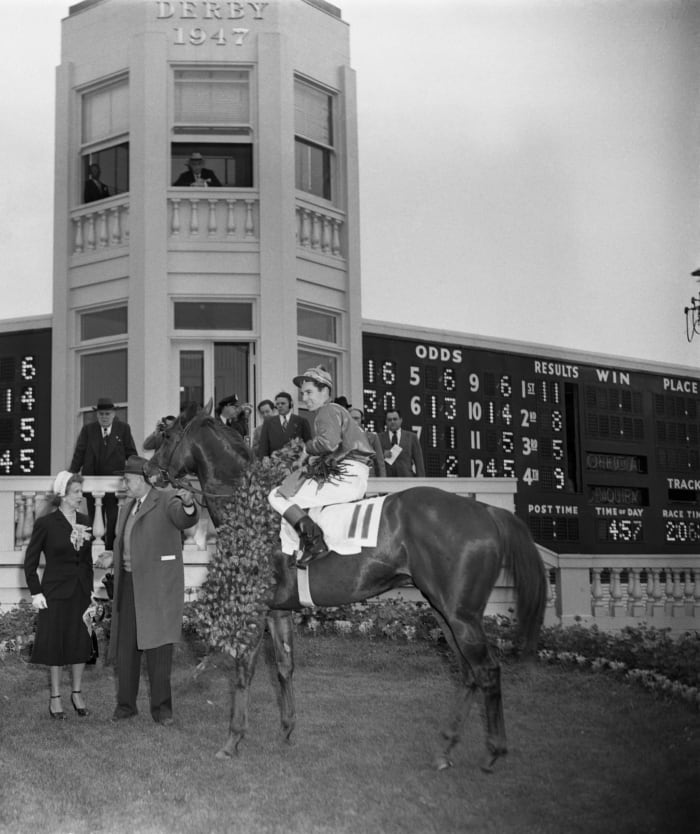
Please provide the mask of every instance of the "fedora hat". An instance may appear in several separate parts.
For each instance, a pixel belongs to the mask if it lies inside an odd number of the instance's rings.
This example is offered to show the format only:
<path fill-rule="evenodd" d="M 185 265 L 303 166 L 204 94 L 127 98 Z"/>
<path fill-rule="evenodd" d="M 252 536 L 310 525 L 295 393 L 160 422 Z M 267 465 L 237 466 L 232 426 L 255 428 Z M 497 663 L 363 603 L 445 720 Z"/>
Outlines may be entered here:
<path fill-rule="evenodd" d="M 333 383 L 329 372 L 322 366 L 318 366 L 309 369 L 299 376 L 294 377 L 293 381 L 295 385 L 300 388 L 304 382 L 311 381 L 332 390 Z"/>
<path fill-rule="evenodd" d="M 97 404 L 93 408 L 94 411 L 107 410 L 114 410 L 115 406 L 112 398 L 108 397 L 98 398 Z"/>
<path fill-rule="evenodd" d="M 132 455 L 127 458 L 124 470 L 118 471 L 114 474 L 121 475 L 131 474 L 140 475 L 146 479 L 146 472 L 145 468 L 148 463 L 147 459 L 137 455 Z"/>
<path fill-rule="evenodd" d="M 189 161 L 203 161 L 204 159 L 201 153 L 196 151 L 190 154 Z"/>

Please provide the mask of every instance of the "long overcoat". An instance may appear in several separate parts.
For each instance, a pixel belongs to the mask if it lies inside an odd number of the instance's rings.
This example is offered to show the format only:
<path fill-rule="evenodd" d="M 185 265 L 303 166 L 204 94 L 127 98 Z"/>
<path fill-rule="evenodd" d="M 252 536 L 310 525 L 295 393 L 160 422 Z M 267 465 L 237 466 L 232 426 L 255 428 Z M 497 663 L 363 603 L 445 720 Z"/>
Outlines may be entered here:
<path fill-rule="evenodd" d="M 136 616 L 138 649 L 144 650 L 180 641 L 184 603 L 184 572 L 181 531 L 194 526 L 198 519 L 198 510 L 188 516 L 181 500 L 173 490 L 159 490 L 151 488 L 145 498 L 131 529 L 131 564 Z M 119 620 L 120 578 L 122 571 L 124 530 L 128 516 L 133 511 L 135 500 L 129 500 L 120 508 L 114 545 L 114 599 L 108 660 L 116 659 Z"/>

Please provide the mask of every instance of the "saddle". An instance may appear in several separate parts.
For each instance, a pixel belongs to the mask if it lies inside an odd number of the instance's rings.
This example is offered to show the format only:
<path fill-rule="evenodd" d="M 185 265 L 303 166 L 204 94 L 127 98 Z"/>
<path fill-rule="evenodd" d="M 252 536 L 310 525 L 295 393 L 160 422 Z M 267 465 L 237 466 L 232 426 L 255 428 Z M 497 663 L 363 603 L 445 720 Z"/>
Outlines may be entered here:
<path fill-rule="evenodd" d="M 341 555 L 358 554 L 363 547 L 376 547 L 379 525 L 383 504 L 387 495 L 352 502 L 308 509 L 308 515 L 322 528 L 327 546 L 332 551 Z M 292 555 L 299 549 L 299 538 L 295 530 L 286 520 L 282 519 L 280 535 L 282 550 L 285 554 Z"/>

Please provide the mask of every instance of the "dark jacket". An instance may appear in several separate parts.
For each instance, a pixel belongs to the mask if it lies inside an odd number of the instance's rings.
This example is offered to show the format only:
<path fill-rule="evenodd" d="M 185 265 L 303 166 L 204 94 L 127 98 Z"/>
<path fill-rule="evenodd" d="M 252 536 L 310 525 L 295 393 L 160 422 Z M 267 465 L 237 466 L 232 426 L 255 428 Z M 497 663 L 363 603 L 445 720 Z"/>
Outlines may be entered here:
<path fill-rule="evenodd" d="M 308 422 L 303 418 L 295 414 L 289 413 L 286 431 L 282 427 L 280 417 L 276 415 L 266 418 L 262 426 L 256 454 L 261 459 L 284 447 L 288 442 L 295 438 L 299 438 L 306 443 L 311 437 L 311 430 Z"/>
<path fill-rule="evenodd" d="M 402 428 L 400 438 L 401 453 L 393 464 L 386 463 L 387 477 L 425 477 L 425 470 L 422 452 L 417 434 Z M 378 435 L 383 452 L 388 452 L 392 446 L 389 432 L 384 431 Z"/>
<path fill-rule="evenodd" d="M 110 196 L 108 187 L 99 181 L 90 178 L 85 182 L 84 191 L 83 202 L 88 203 L 107 198 Z"/>
<path fill-rule="evenodd" d="M 220 182 L 212 170 L 202 168 L 200 179 L 209 187 L 222 187 Z M 178 187 L 185 186 L 191 186 L 194 184 L 195 178 L 191 170 L 182 173 L 175 182 L 174 185 Z"/>
<path fill-rule="evenodd" d="M 84 475 L 112 475 L 120 471 L 124 470 L 126 458 L 137 453 L 129 425 L 115 418 L 113 422 L 106 446 L 103 442 L 101 427 L 96 421 L 83 426 L 80 432 L 69 468 L 70 472 L 80 472 Z"/>
<path fill-rule="evenodd" d="M 24 568 L 27 585 L 32 596 L 42 592 L 47 600 L 70 598 L 79 584 L 87 596 L 92 595 L 93 585 L 92 545 L 90 535 L 77 552 L 70 540 L 72 526 L 61 511 L 57 510 L 37 519 L 25 555 Z M 88 516 L 78 513 L 75 521 L 89 528 L 90 522 Z M 45 559 L 45 568 L 40 581 L 37 572 L 42 551 Z"/>

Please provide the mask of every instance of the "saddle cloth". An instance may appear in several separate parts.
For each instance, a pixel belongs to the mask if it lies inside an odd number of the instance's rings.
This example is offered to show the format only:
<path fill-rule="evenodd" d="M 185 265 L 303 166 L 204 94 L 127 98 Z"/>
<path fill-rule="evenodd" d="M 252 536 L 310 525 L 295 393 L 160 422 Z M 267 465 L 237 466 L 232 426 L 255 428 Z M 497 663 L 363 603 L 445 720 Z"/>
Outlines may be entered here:
<path fill-rule="evenodd" d="M 349 555 L 359 553 L 363 547 L 376 547 L 379 525 L 383 504 L 387 496 L 385 495 L 349 503 L 312 508 L 307 511 L 309 515 L 323 530 L 326 543 L 330 550 L 341 555 Z M 291 525 L 283 518 L 280 533 L 282 549 L 285 554 L 293 555 L 299 548 L 299 537 Z"/>

